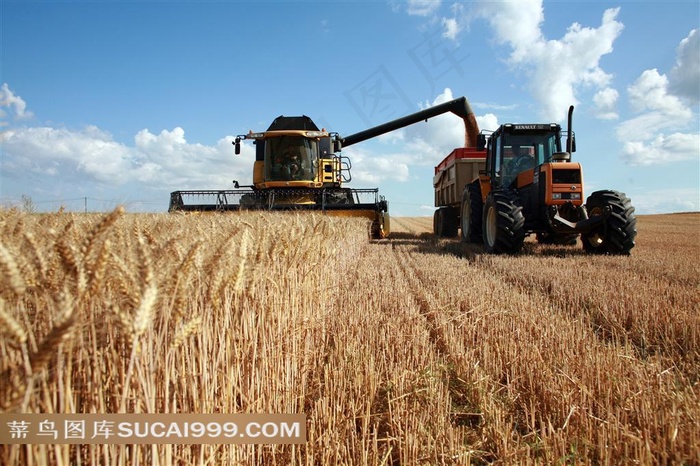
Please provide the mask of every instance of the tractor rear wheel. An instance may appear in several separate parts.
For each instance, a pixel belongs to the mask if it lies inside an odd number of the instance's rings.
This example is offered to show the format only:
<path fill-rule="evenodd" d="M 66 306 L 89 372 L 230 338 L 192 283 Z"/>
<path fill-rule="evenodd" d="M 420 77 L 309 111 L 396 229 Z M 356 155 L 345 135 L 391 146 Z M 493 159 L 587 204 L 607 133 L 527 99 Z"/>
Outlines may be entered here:
<path fill-rule="evenodd" d="M 609 210 L 605 221 L 588 232 L 582 233 L 581 237 L 584 249 L 587 253 L 603 254 L 628 255 L 635 244 L 635 238 L 637 233 L 635 211 L 629 198 L 623 193 L 610 190 L 592 192 L 586 202 L 586 208 L 590 218 L 605 214 Z"/>
<path fill-rule="evenodd" d="M 523 208 L 520 204 L 517 196 L 507 191 L 496 191 L 489 194 L 484 207 L 483 220 L 483 242 L 488 253 L 497 253 L 515 254 L 522 249 L 525 236 L 525 220 L 522 212 Z"/>
<path fill-rule="evenodd" d="M 478 181 L 474 181 L 466 186 L 463 193 L 461 208 L 461 240 L 464 242 L 482 242 L 482 236 L 483 202 L 481 196 L 480 185 Z"/>

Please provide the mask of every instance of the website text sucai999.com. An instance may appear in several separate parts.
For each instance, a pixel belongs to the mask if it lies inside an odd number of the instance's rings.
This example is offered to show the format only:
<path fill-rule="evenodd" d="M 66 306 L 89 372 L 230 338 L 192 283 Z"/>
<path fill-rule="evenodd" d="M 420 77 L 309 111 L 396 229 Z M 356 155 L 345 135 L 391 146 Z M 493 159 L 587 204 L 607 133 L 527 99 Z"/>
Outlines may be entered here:
<path fill-rule="evenodd" d="M 306 442 L 306 420 L 304 414 L 0 414 L 0 443 L 11 444 L 51 444 L 74 443 L 87 444 L 91 443 L 108 444 L 206 443 L 217 444 L 233 443 L 238 444 L 301 444 Z"/>

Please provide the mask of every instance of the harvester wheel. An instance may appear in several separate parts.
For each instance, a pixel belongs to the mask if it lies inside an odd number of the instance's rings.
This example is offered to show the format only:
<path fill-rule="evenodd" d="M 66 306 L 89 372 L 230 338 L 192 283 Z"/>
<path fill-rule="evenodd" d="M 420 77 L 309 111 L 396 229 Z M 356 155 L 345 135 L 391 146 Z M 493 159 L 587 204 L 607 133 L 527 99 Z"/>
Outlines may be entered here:
<path fill-rule="evenodd" d="M 628 255 L 635 244 L 635 238 L 637 233 L 635 211 L 630 200 L 624 193 L 610 190 L 603 190 L 592 193 L 585 202 L 589 217 L 604 215 L 608 209 L 609 214 L 603 223 L 581 235 L 584 249 L 587 253 L 605 254 Z"/>
<path fill-rule="evenodd" d="M 457 214 L 456 209 L 449 207 L 442 207 L 435 211 L 434 215 L 433 228 L 435 236 L 440 238 L 441 237 L 449 238 L 457 236 L 458 228 Z"/>
<path fill-rule="evenodd" d="M 521 250 L 525 236 L 525 220 L 517 196 L 505 191 L 490 192 L 484 207 L 483 226 L 483 239 L 486 251 L 490 253 L 500 253 L 515 254 Z"/>
<path fill-rule="evenodd" d="M 461 208 L 461 240 L 464 242 L 481 242 L 482 234 L 483 202 L 481 196 L 480 185 L 478 181 L 474 181 L 466 186 L 463 193 Z"/>

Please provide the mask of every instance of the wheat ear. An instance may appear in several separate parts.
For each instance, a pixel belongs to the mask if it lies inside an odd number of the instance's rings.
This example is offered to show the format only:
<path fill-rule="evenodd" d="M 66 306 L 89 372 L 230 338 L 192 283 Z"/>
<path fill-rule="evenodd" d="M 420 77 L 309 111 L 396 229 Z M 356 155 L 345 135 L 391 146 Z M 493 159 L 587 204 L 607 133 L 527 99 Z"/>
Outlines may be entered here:
<path fill-rule="evenodd" d="M 17 296 L 21 296 L 25 292 L 26 286 L 18 265 L 14 258 L 1 242 L 0 244 L 0 267 L 6 277 L 5 283 L 6 281 L 9 285 L 9 289 Z M 4 286 L 3 289 L 7 289 Z"/>

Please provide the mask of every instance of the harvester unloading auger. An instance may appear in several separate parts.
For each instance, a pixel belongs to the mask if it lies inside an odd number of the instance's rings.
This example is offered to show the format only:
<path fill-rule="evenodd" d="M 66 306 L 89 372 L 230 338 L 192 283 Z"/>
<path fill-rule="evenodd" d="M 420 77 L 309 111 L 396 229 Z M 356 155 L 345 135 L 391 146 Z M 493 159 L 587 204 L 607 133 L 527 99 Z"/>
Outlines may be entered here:
<path fill-rule="evenodd" d="M 177 191 L 171 193 L 169 211 L 303 210 L 320 211 L 336 216 L 363 217 L 372 220 L 372 237 L 384 238 L 389 235 L 390 225 L 387 201 L 379 195 L 378 188 L 366 189 L 343 188 L 343 184 L 351 181 L 351 163 L 348 158 L 340 155 L 341 149 L 450 111 L 465 120 L 465 147 L 475 147 L 479 130 L 473 113 L 466 99 L 462 97 L 391 121 L 342 138 L 339 134 L 321 129 L 307 116 L 277 117 L 265 132 L 250 132 L 235 138 L 235 153 L 239 155 L 241 140 L 252 140 L 256 147 L 256 156 L 253 169 L 253 185 L 241 186 L 234 180 L 234 190 L 199 190 Z"/>

